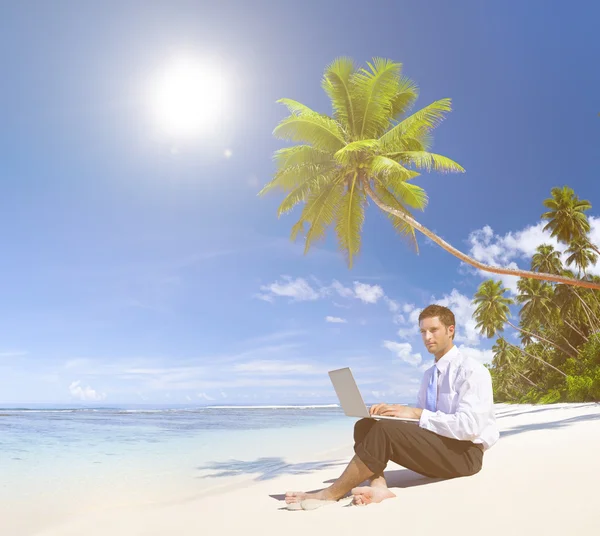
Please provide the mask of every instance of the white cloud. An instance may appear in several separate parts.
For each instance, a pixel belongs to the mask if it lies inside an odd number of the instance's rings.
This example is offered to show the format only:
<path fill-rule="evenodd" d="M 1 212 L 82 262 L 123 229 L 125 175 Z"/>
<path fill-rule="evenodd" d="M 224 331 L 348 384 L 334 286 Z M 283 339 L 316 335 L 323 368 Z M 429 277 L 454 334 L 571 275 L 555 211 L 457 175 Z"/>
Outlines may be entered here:
<path fill-rule="evenodd" d="M 357 281 L 354 284 L 354 289 L 356 297 L 365 303 L 377 303 L 378 300 L 384 296 L 383 289 L 378 285 L 370 285 L 365 283 L 361 283 Z"/>
<path fill-rule="evenodd" d="M 403 361 L 414 366 L 418 366 L 421 362 L 422 358 L 420 353 L 413 353 L 412 349 L 412 345 L 409 343 L 397 343 L 399 342 L 385 340 L 383 342 L 383 346 L 394 353 Z"/>
<path fill-rule="evenodd" d="M 343 286 L 339 281 L 335 280 L 334 280 L 331 286 L 331 288 L 337 292 L 340 296 L 346 298 L 350 298 L 354 297 L 354 291 L 351 289 Z"/>
<path fill-rule="evenodd" d="M 103 400 L 107 397 L 105 393 L 100 393 L 96 391 L 89 386 L 82 387 L 79 380 L 70 383 L 69 390 L 72 397 L 85 401 L 98 401 Z"/>
<path fill-rule="evenodd" d="M 402 306 L 402 309 L 403 313 L 409 314 L 410 313 L 415 309 L 415 305 L 414 304 L 406 303 Z"/>
<path fill-rule="evenodd" d="M 397 314 L 399 315 L 394 315 L 393 320 L 394 323 L 399 324 L 404 324 L 406 323 L 406 319 L 404 315 L 402 314 Z"/>
<path fill-rule="evenodd" d="M 333 323 L 347 323 L 347 320 L 339 317 L 327 316 L 326 315 L 325 320 L 326 322 Z"/>
<path fill-rule="evenodd" d="M 421 310 L 414 307 L 412 304 L 407 307 L 405 304 L 402 308 L 405 313 L 394 316 L 394 322 L 402 327 L 398 329 L 397 333 L 400 338 L 412 338 L 420 335 L 418 320 Z M 406 313 L 409 316 L 405 316 Z"/>
<path fill-rule="evenodd" d="M 204 392 L 201 392 L 197 394 L 197 396 L 198 398 L 203 399 L 208 401 L 212 401 L 215 400 L 215 399 Z"/>
<path fill-rule="evenodd" d="M 493 351 L 490 349 L 485 350 L 469 347 L 462 345 L 459 346 L 457 345 L 461 353 L 464 355 L 472 358 L 483 364 L 491 364 L 493 357 Z"/>
<path fill-rule="evenodd" d="M 396 313 L 400 308 L 399 304 L 395 301 L 384 295 L 384 299 L 387 304 L 389 309 L 391 313 Z"/>
<path fill-rule="evenodd" d="M 471 304 L 471 299 L 461 293 L 454 288 L 449 295 L 445 295 L 442 299 L 436 301 L 435 303 L 449 308 L 454 313 L 456 322 L 455 343 L 460 342 L 465 342 L 471 345 L 479 345 L 481 337 L 476 328 L 476 322 L 473 317 L 476 307 Z"/>
<path fill-rule="evenodd" d="M 492 228 L 487 225 L 480 229 L 473 231 L 469 236 L 470 250 L 469 254 L 475 259 L 490 265 L 511 268 L 519 268 L 517 260 L 523 261 L 521 268 L 529 271 L 531 259 L 536 252 L 536 248 L 542 244 L 549 244 L 559 251 L 564 265 L 566 246 L 550 236 L 550 232 L 542 230 L 548 222 L 542 221 L 534 225 L 527 226 L 523 229 L 515 232 L 508 232 L 503 236 L 495 234 Z M 517 293 L 517 285 L 518 278 L 514 276 L 493 274 L 473 268 L 469 265 L 465 264 L 469 271 L 487 279 L 491 278 L 502 281 L 503 285 L 508 288 L 513 295 Z M 590 241 L 596 245 L 600 244 L 600 218 L 590 216 Z M 595 265 L 589 268 L 589 272 L 596 275 L 600 275 L 600 259 Z"/>
<path fill-rule="evenodd" d="M 301 278 L 293 279 L 288 276 L 283 276 L 281 282 L 277 281 L 269 285 L 261 286 L 261 290 L 267 293 L 256 296 L 266 301 L 273 301 L 273 297 L 287 297 L 292 298 L 292 301 L 309 301 L 316 300 L 320 297 L 320 293 L 316 291 L 311 286 L 305 279 Z"/>
<path fill-rule="evenodd" d="M 290 297 L 294 301 L 310 301 L 329 296 L 335 293 L 343 298 L 356 298 L 364 303 L 373 304 L 377 303 L 381 298 L 385 298 L 390 310 L 395 311 L 399 306 L 392 300 L 386 297 L 381 286 L 354 281 L 354 288 L 348 288 L 335 279 L 330 286 L 322 285 L 316 278 L 312 278 L 316 284 L 316 288 L 312 286 L 305 278 L 298 278 L 294 279 L 288 276 L 282 276 L 282 280 L 268 285 L 261 286 L 261 293 L 257 294 L 256 297 L 265 301 L 272 302 L 278 297 Z"/>

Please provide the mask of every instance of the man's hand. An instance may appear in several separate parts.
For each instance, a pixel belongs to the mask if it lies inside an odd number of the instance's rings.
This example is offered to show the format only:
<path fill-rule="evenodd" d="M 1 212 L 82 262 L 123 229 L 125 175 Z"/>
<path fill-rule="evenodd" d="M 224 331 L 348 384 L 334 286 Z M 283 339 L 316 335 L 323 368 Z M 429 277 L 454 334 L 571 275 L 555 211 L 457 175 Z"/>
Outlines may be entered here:
<path fill-rule="evenodd" d="M 421 415 L 422 410 L 398 404 L 389 404 L 382 403 L 371 406 L 370 411 L 370 415 L 376 415 L 419 419 Z"/>

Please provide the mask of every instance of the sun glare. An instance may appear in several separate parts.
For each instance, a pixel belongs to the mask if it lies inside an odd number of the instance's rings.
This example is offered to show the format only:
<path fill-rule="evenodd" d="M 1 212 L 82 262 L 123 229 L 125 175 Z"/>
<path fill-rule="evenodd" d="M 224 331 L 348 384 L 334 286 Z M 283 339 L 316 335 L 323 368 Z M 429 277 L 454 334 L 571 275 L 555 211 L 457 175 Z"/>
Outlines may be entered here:
<path fill-rule="evenodd" d="M 187 137 L 194 136 L 207 131 L 217 125 L 223 112 L 224 93 L 225 89 L 222 75 L 216 68 L 191 58 L 178 58 L 170 63 L 157 78 L 151 95 L 151 107 L 159 127 L 168 135 L 174 137 Z"/>

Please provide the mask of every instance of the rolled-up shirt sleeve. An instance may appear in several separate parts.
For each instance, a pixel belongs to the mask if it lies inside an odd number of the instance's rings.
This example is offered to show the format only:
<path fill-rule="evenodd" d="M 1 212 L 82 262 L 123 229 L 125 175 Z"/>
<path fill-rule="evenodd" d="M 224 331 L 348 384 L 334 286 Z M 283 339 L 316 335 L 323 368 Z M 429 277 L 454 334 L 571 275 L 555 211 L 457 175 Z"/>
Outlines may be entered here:
<path fill-rule="evenodd" d="M 423 408 L 418 426 L 443 436 L 460 440 L 472 440 L 480 436 L 489 419 L 490 409 L 493 405 L 493 392 L 490 372 L 484 367 L 479 367 L 465 372 L 465 376 L 458 390 L 458 402 L 455 413 L 448 414 L 441 411 L 433 412 Z"/>

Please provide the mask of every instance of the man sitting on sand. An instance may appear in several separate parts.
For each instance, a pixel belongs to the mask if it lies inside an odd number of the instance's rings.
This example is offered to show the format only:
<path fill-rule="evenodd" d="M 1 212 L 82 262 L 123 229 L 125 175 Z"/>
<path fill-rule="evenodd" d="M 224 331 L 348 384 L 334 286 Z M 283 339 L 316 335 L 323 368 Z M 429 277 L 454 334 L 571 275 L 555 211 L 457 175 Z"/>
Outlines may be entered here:
<path fill-rule="evenodd" d="M 494 414 L 491 375 L 481 363 L 461 353 L 453 343 L 455 328 L 455 316 L 448 308 L 437 305 L 429 305 L 419 315 L 420 333 L 429 353 L 436 357 L 433 366 L 425 371 L 419 392 L 416 408 L 395 404 L 380 403 L 370 407 L 370 414 L 420 419 L 418 423 L 409 421 L 378 420 L 371 418 L 360 419 L 354 427 L 355 455 L 339 478 L 327 488 L 315 493 L 287 492 L 285 499 L 289 509 L 311 509 L 340 499 L 351 491 L 354 505 L 363 505 L 379 502 L 396 496 L 387 486 L 383 473 L 390 460 L 408 469 L 432 478 L 452 478 L 474 475 L 482 469 L 483 452 L 491 447 L 500 438 Z M 369 479 L 370 486 L 354 487 Z"/>

